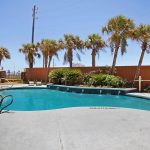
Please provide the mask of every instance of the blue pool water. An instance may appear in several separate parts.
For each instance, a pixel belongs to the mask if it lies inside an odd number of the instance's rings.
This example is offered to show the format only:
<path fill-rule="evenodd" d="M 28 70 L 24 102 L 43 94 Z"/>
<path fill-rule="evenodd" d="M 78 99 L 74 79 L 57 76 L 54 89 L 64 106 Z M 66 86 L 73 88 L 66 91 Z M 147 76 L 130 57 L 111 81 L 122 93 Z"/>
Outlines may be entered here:
<path fill-rule="evenodd" d="M 55 109 L 73 107 L 99 106 L 118 107 L 130 108 L 146 110 L 150 110 L 150 100 L 134 97 L 126 96 L 106 95 L 86 94 L 81 94 L 65 92 L 58 91 L 54 90 L 46 89 L 14 89 L 10 90 L 0 91 L 0 95 L 12 95 L 14 99 L 14 101 L 12 105 L 7 108 L 9 110 L 24 111 L 45 110 Z M 3 106 L 7 104 L 10 100 L 9 101 L 9 97 L 4 104 L 3 105 Z"/>

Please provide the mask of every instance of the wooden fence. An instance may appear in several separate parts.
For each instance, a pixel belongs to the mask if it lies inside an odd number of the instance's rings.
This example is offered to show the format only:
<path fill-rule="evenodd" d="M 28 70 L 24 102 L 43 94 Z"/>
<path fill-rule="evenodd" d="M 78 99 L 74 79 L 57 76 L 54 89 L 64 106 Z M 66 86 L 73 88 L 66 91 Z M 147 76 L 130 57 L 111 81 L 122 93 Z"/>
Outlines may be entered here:
<path fill-rule="evenodd" d="M 28 80 L 37 81 L 44 81 L 42 82 L 46 81 L 48 73 L 49 72 L 55 69 L 66 68 L 68 67 L 56 67 L 54 68 L 31 68 L 33 69 L 26 68 L 24 73 L 22 73 L 22 77 L 24 81 L 30 81 Z M 128 80 L 126 81 L 132 82 L 134 78 L 135 72 L 137 68 L 137 66 L 116 66 L 116 74 L 114 75 L 118 76 L 123 77 L 121 78 Z M 143 80 L 150 80 L 150 66 L 141 66 L 140 76 L 141 76 Z M 106 67 L 74 67 L 72 68 L 81 70 L 81 72 L 86 73 L 90 73 L 88 72 L 94 71 L 105 68 Z M 150 82 L 143 82 L 142 84 L 142 88 L 143 87 L 150 85 Z"/>

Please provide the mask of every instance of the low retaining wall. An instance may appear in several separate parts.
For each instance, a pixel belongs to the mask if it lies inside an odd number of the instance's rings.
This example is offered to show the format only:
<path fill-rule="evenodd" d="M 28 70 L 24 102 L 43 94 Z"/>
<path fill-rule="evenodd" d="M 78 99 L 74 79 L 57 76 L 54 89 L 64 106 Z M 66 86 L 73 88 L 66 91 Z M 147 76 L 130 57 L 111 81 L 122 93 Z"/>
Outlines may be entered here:
<path fill-rule="evenodd" d="M 23 76 L 24 81 L 30 81 L 28 80 L 37 81 L 41 81 L 45 82 L 47 78 L 48 73 L 53 70 L 55 69 L 66 68 L 68 67 L 56 67 L 54 68 L 33 68 L 31 69 L 27 68 L 25 69 L 24 78 Z M 118 76 L 122 77 L 122 78 L 127 80 L 128 81 L 133 81 L 135 73 L 137 66 L 116 66 L 116 69 L 117 71 L 115 75 Z M 140 76 L 142 76 L 142 80 L 150 80 L 150 66 L 141 66 L 141 69 Z M 72 68 L 81 70 L 81 72 L 85 73 L 89 73 L 89 72 L 98 70 L 106 67 L 74 67 Z M 142 85 L 142 87 L 146 87 L 146 86 L 150 85 L 150 82 L 143 82 Z M 136 85 L 138 85 L 137 83 Z"/>
<path fill-rule="evenodd" d="M 124 95 L 131 92 L 135 92 L 137 90 L 133 88 L 131 89 L 132 88 L 127 89 L 129 88 L 101 88 L 87 87 L 83 87 L 71 86 L 59 85 L 49 84 L 48 83 L 47 88 L 54 90 L 64 91 L 69 92 L 79 93 L 86 94 L 104 94 L 119 95 Z"/>

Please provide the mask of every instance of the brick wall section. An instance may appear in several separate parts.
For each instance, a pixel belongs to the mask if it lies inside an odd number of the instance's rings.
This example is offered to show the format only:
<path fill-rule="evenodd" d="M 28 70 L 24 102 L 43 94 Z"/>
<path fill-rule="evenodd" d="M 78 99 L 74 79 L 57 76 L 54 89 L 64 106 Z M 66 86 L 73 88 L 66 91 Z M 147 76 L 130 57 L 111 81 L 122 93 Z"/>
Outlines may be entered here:
<path fill-rule="evenodd" d="M 56 67 L 54 68 L 48 68 L 50 69 L 44 68 L 34 68 L 30 69 L 28 68 L 25 69 L 25 75 L 24 80 L 26 81 L 30 80 L 35 81 L 45 81 L 46 79 L 46 77 L 48 73 L 49 72 L 55 69 L 59 69 L 63 67 Z M 115 75 L 122 77 L 124 79 L 125 79 L 129 81 L 133 81 L 135 73 L 137 66 L 116 66 L 117 71 Z M 150 66 L 142 66 L 141 69 L 140 75 L 141 75 L 143 80 L 150 80 Z M 97 70 L 101 68 L 104 68 L 102 67 L 73 67 L 75 69 L 79 69 L 82 71 L 80 72 L 86 73 Z M 145 86 L 150 85 L 150 82 L 142 82 L 143 86 Z M 64 67 L 62 68 L 66 68 L 68 67 Z"/>

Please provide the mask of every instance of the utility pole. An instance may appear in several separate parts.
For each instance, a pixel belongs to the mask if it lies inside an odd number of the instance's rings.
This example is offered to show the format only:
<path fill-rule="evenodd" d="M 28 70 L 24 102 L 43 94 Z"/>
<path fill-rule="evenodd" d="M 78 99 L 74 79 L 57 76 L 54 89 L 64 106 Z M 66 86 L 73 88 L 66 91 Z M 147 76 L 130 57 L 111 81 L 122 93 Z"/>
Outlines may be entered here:
<path fill-rule="evenodd" d="M 37 19 L 36 16 L 38 8 L 38 6 L 37 8 L 35 4 L 32 10 L 33 11 L 32 18 L 33 16 L 32 28 L 32 43 L 34 43 L 34 37 L 35 23 L 35 19 Z"/>

